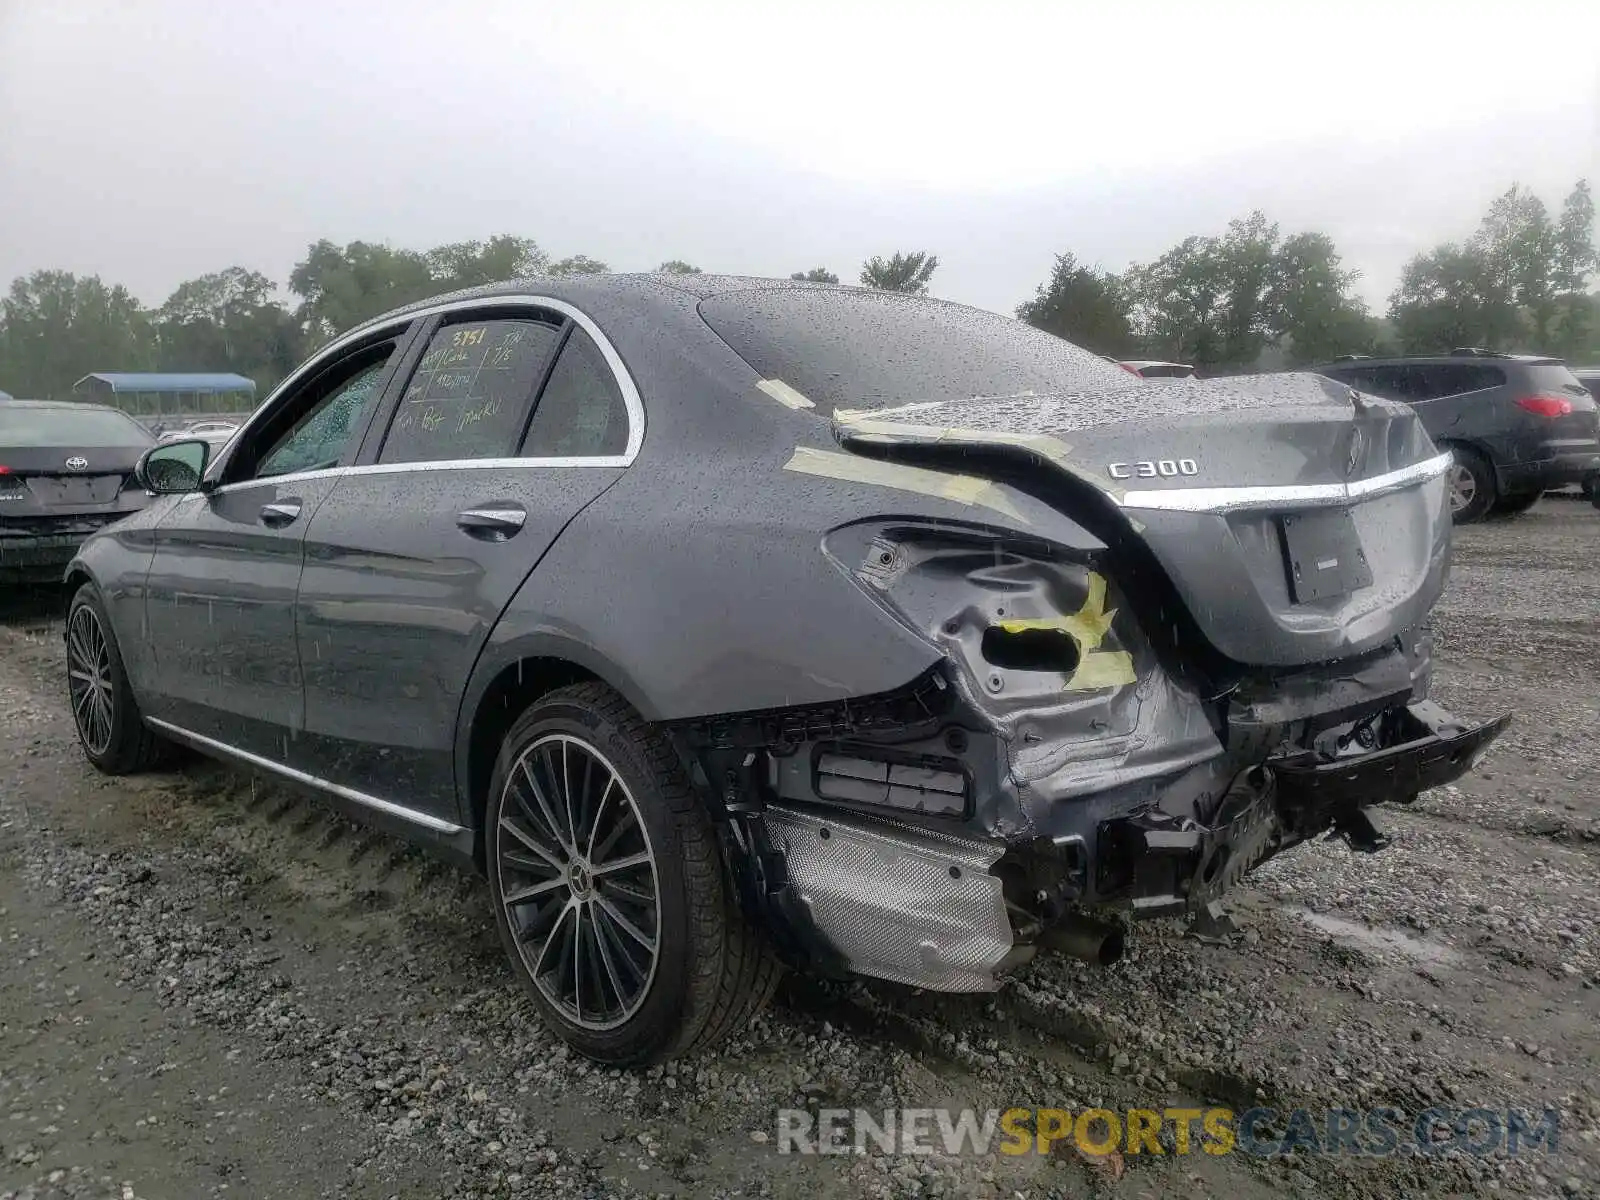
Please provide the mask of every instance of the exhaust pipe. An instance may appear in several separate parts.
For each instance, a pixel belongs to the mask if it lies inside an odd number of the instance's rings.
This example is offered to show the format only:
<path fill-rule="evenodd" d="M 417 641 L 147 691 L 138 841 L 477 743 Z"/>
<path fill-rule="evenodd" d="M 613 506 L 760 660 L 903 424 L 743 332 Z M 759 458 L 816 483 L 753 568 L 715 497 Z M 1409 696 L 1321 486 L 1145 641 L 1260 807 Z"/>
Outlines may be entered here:
<path fill-rule="evenodd" d="M 1126 946 L 1123 928 L 1116 923 L 1082 915 L 1071 914 L 1041 932 L 1038 938 L 1038 945 L 1102 966 L 1110 966 L 1122 958 Z"/>

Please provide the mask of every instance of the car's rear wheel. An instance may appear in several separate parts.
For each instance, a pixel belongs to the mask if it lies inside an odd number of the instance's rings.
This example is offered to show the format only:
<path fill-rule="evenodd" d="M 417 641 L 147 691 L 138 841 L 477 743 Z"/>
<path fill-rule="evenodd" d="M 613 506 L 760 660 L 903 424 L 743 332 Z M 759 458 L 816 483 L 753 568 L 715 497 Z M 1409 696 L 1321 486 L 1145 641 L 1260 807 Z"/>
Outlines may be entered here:
<path fill-rule="evenodd" d="M 1456 524 L 1465 524 L 1480 520 L 1496 503 L 1496 489 L 1493 471 L 1485 457 L 1469 447 L 1453 445 L 1450 449 L 1454 460 L 1449 475 L 1451 513 Z"/>
<path fill-rule="evenodd" d="M 90 582 L 80 586 L 69 606 L 66 630 L 66 645 L 68 694 L 80 742 L 86 756 L 93 765 L 108 774 L 125 774 L 151 769 L 165 761 L 172 747 L 146 726 L 130 687 L 119 648 L 98 589 Z"/>
<path fill-rule="evenodd" d="M 498 928 L 512 963 L 551 1027 L 581 1054 L 610 1064 L 635 1065 L 659 1061 L 705 1046 L 739 1030 L 766 1002 L 782 970 L 763 937 L 741 913 L 725 877 L 712 825 L 668 741 L 603 684 L 581 684 L 552 692 L 519 718 L 506 735 L 491 780 L 485 823 L 486 865 Z"/>

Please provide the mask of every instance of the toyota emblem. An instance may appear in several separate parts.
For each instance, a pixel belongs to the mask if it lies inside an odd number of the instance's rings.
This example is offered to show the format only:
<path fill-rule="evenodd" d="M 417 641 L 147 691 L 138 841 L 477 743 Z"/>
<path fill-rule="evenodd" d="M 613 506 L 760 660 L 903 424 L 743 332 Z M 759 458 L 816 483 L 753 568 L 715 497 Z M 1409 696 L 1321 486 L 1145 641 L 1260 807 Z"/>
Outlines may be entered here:
<path fill-rule="evenodd" d="M 67 459 L 65 463 L 66 467 L 70 470 L 79 471 L 86 470 L 89 464 L 87 459 L 81 456 L 74 456 Z"/>

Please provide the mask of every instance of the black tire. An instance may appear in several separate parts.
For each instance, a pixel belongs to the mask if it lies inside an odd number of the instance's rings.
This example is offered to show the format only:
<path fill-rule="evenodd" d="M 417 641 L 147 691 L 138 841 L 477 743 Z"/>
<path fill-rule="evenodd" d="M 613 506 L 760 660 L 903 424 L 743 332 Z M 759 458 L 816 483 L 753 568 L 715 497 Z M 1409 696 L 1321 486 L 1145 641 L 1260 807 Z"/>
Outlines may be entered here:
<path fill-rule="evenodd" d="M 1467 446 L 1451 445 L 1449 449 L 1455 459 L 1450 476 L 1452 517 L 1456 525 L 1469 524 L 1482 519 L 1496 505 L 1497 493 L 1494 473 L 1487 459 L 1477 451 Z"/>
<path fill-rule="evenodd" d="M 667 739 L 606 686 L 588 682 L 553 691 L 524 713 L 507 732 L 492 774 L 485 816 L 485 862 L 497 927 L 514 968 L 552 1029 L 579 1053 L 608 1065 L 635 1066 L 658 1062 L 706 1047 L 740 1030 L 767 1002 L 783 970 L 765 938 L 743 915 L 724 871 L 713 826 Z M 653 923 L 653 950 L 642 940 Z"/>
<path fill-rule="evenodd" d="M 100 771 L 114 775 L 132 774 L 157 767 L 170 760 L 172 745 L 146 726 L 132 691 L 116 639 L 101 596 L 93 583 L 84 583 L 74 595 L 69 606 L 65 635 L 66 644 L 68 697 L 80 743 L 86 757 Z"/>
<path fill-rule="evenodd" d="M 1508 517 L 1517 515 L 1527 511 L 1542 498 L 1543 493 L 1539 491 L 1535 492 L 1501 496 L 1496 503 L 1494 509 L 1494 515 Z"/>

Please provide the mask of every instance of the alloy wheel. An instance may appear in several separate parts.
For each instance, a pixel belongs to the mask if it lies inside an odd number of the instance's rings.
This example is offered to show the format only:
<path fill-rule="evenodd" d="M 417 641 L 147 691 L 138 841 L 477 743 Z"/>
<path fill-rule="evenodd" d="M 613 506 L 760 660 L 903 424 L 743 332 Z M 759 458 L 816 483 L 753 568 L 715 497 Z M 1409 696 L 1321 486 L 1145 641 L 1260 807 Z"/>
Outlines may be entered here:
<path fill-rule="evenodd" d="M 574 735 L 552 734 L 538 738 L 521 753 L 509 772 L 500 804 L 496 862 L 500 899 L 521 958 L 543 997 L 571 1022 L 591 1030 L 608 1030 L 624 1024 L 643 1005 L 656 971 L 661 936 L 659 884 L 653 846 L 634 797 L 611 762 L 597 749 Z"/>
<path fill-rule="evenodd" d="M 80 605 L 72 614 L 69 622 L 67 639 L 69 690 L 74 716 L 81 739 L 91 754 L 102 755 L 108 750 L 112 737 L 115 698 L 112 684 L 110 650 L 98 616 L 90 606 Z"/>
<path fill-rule="evenodd" d="M 1477 491 L 1477 481 L 1470 469 L 1458 461 L 1452 467 L 1450 475 L 1450 500 L 1452 512 L 1458 513 L 1467 508 L 1475 499 Z"/>

